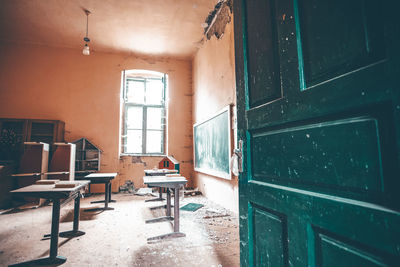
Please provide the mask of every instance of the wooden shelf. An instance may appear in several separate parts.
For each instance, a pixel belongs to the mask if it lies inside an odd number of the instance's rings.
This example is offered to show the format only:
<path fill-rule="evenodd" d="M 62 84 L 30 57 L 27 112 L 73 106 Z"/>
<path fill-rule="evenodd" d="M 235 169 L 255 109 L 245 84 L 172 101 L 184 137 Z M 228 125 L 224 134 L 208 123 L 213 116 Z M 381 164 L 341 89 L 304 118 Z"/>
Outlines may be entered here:
<path fill-rule="evenodd" d="M 73 142 L 75 143 L 77 148 L 76 153 L 75 167 L 76 173 L 95 172 L 100 170 L 100 164 L 101 150 L 99 149 L 88 140 L 85 137 L 80 139 Z"/>

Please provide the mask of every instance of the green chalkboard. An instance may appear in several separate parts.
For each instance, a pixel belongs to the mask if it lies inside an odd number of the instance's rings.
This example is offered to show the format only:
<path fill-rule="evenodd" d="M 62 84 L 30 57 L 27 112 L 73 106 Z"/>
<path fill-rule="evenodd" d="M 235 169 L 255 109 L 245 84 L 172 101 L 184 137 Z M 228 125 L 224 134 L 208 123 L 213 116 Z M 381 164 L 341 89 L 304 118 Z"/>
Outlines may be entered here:
<path fill-rule="evenodd" d="M 227 179 L 231 179 L 230 170 L 231 140 L 230 133 L 231 133 L 230 126 L 230 106 L 228 106 L 213 116 L 202 122 L 194 124 L 193 128 L 194 144 L 194 163 L 195 171 L 201 172 Z"/>

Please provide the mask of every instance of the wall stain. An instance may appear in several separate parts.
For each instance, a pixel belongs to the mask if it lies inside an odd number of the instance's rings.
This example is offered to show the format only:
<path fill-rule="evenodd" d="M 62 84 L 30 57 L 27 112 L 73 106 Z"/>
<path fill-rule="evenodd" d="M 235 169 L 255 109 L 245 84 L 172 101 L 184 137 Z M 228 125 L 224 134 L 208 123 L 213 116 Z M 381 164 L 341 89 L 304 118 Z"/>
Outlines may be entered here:
<path fill-rule="evenodd" d="M 142 158 L 139 156 L 132 156 L 131 159 L 132 157 L 131 162 L 134 164 L 138 164 L 136 163 L 143 164 L 145 166 L 147 166 L 146 162 L 142 161 Z"/>

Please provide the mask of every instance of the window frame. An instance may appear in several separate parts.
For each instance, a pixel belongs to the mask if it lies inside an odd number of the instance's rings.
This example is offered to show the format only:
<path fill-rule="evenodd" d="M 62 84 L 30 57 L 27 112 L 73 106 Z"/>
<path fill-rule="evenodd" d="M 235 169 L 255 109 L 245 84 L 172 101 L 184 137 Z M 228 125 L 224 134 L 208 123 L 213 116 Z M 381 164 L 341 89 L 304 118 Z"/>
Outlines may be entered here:
<path fill-rule="evenodd" d="M 137 76 L 127 77 L 124 71 L 123 87 L 122 91 L 122 103 L 123 107 L 122 122 L 123 133 L 121 137 L 121 156 L 165 156 L 166 146 L 167 111 L 166 104 L 166 98 L 167 76 L 166 74 L 161 74 L 160 77 L 149 77 Z M 162 95 L 162 99 L 161 104 L 146 104 L 146 95 L 147 83 L 152 80 L 162 81 L 163 86 Z M 128 102 L 128 98 L 127 94 L 128 90 L 128 81 L 143 82 L 144 84 L 144 103 L 142 104 L 132 102 Z M 142 130 L 142 150 L 140 153 L 126 152 L 126 148 L 128 137 L 128 130 Z M 128 128 L 127 121 L 127 110 L 132 107 L 138 107 L 142 108 L 142 129 Z M 161 152 L 157 152 L 147 153 L 147 131 L 154 131 L 161 132 Z M 148 108 L 161 108 L 161 130 L 152 129 L 148 129 L 147 124 L 147 112 Z"/>

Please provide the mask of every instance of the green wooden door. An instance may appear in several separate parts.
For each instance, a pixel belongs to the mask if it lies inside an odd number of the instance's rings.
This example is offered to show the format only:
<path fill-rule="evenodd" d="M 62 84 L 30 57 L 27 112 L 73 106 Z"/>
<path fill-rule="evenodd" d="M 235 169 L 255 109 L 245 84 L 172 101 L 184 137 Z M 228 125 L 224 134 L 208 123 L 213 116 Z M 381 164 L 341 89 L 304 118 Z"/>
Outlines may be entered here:
<path fill-rule="evenodd" d="M 238 136 L 244 143 L 243 170 L 239 180 L 241 265 L 249 266 L 400 266 L 400 154 L 399 21 L 397 1 L 359 0 L 235 0 L 234 5 L 238 120 Z"/>

